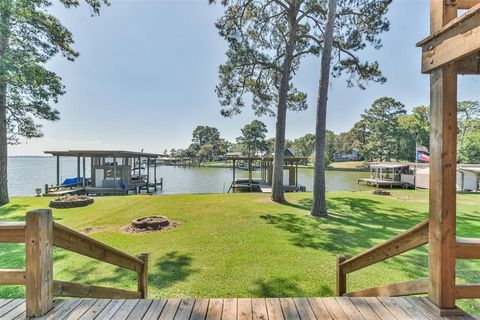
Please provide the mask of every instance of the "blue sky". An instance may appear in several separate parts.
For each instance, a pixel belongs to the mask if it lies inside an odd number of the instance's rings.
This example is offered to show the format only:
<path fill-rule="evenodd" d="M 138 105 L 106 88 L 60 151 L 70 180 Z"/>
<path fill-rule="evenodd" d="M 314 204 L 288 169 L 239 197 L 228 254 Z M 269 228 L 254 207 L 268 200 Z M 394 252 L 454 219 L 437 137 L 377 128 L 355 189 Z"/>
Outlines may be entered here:
<path fill-rule="evenodd" d="M 61 121 L 44 124 L 44 138 L 28 140 L 25 144 L 9 147 L 10 155 L 36 155 L 52 149 L 105 149 L 144 150 L 150 152 L 161 152 L 165 149 L 186 147 L 190 144 L 191 133 L 197 125 L 217 126 L 224 138 L 233 141 L 240 133 L 240 129 L 256 117 L 247 107 L 242 115 L 224 119 L 220 114 L 220 108 L 214 89 L 217 82 L 217 68 L 224 61 L 225 43 L 218 35 L 214 23 L 224 10 L 219 6 L 208 6 L 206 0 L 112 0 L 112 6 L 103 9 L 100 16 L 91 18 L 87 7 L 67 10 L 56 6 L 53 11 L 74 34 L 76 48 L 81 56 L 73 63 L 57 57 L 48 66 L 62 77 L 67 91 L 56 106 L 61 113 Z M 429 33 L 429 0 L 395 0 L 388 15 L 391 22 L 391 30 L 383 36 L 384 47 L 380 50 L 367 50 L 361 55 L 369 60 L 378 60 L 388 81 L 385 85 L 370 84 L 366 90 L 346 88 L 344 79 L 333 79 L 330 89 L 327 127 L 336 132 L 347 131 L 360 118 L 360 114 L 378 97 L 391 96 L 402 102 L 410 109 L 415 106 L 429 103 L 429 77 L 420 73 L 420 49 L 414 45 Z M 296 86 L 308 93 L 309 109 L 300 113 L 290 112 L 287 117 L 287 138 L 294 138 L 314 131 L 316 93 L 319 74 L 319 59 L 307 58 L 295 79 Z M 459 99 L 480 99 L 480 78 L 459 76 Z M 275 118 L 263 117 L 269 128 L 269 136 L 274 136 Z"/>

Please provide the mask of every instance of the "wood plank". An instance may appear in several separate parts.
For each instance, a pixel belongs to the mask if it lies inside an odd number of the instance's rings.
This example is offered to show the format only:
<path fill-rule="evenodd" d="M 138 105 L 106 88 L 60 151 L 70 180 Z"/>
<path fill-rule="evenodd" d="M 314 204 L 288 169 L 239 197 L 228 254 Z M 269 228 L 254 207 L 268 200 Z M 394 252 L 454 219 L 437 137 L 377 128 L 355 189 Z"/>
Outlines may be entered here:
<path fill-rule="evenodd" d="M 96 320 L 108 320 L 112 318 L 115 313 L 119 310 L 124 303 L 126 301 L 123 299 L 115 299 L 110 301 L 108 305 L 101 311 L 95 319 Z"/>
<path fill-rule="evenodd" d="M 332 319 L 332 318 L 329 313 L 321 298 L 308 298 L 308 300 L 313 311 L 315 315 L 318 320 L 328 320 Z"/>
<path fill-rule="evenodd" d="M 10 222 L 2 221 L 0 224 L 0 243 L 25 243 L 25 232 L 26 226 L 25 222 Z"/>
<path fill-rule="evenodd" d="M 238 315 L 238 320 L 253 320 L 252 303 L 250 298 L 240 298 L 242 299 L 238 299 L 238 307 L 237 305 L 238 311 L 237 310 Z M 268 307 L 268 303 L 267 301 L 267 305 Z"/>
<path fill-rule="evenodd" d="M 57 223 L 54 223 L 54 245 L 61 248 L 92 258 L 134 271 L 138 273 L 141 273 L 143 269 L 143 261 L 135 257 L 129 255 L 123 252 L 82 234 Z"/>
<path fill-rule="evenodd" d="M 109 299 L 98 299 L 100 300 L 95 300 L 94 304 L 86 310 L 85 311 L 78 319 L 81 320 L 91 320 L 96 318 L 98 314 L 100 314 L 105 307 L 109 304 L 111 300 Z"/>
<path fill-rule="evenodd" d="M 455 248 L 456 259 L 480 259 L 480 239 L 472 238 L 457 238 L 456 241 L 456 250 Z"/>
<path fill-rule="evenodd" d="M 138 303 L 140 301 L 137 299 L 127 299 L 119 310 L 115 313 L 111 319 L 112 320 L 124 320 L 130 315 L 132 311 Z"/>
<path fill-rule="evenodd" d="M 443 319 L 439 315 L 435 313 L 431 307 L 425 304 L 421 298 L 415 297 L 406 297 L 405 299 L 411 303 L 413 305 L 421 312 L 430 320 L 441 320 Z"/>
<path fill-rule="evenodd" d="M 114 288 L 75 283 L 63 281 L 59 281 L 55 280 L 53 283 L 53 289 L 54 295 L 59 296 L 69 297 L 90 298 L 124 299 L 136 299 L 141 298 L 141 293 L 136 291 L 129 291 L 127 290 Z"/>
<path fill-rule="evenodd" d="M 268 316 L 268 320 L 274 320 L 279 319 L 277 320 L 282 320 L 285 318 L 284 317 L 280 301 L 278 298 L 265 298 Z"/>
<path fill-rule="evenodd" d="M 25 285 L 26 272 L 25 270 L 13 269 L 0 269 L 0 285 Z"/>
<path fill-rule="evenodd" d="M 395 300 L 396 298 L 387 297 L 383 297 L 381 298 L 377 298 L 393 315 L 396 319 L 401 320 L 415 320 L 409 316 L 396 302 Z"/>
<path fill-rule="evenodd" d="M 0 308 L 9 303 L 14 299 L 0 299 Z"/>
<path fill-rule="evenodd" d="M 52 314 L 54 314 L 59 310 L 63 308 L 66 302 L 66 300 L 55 300 L 53 303 L 53 307 L 44 315 L 40 317 L 35 318 L 35 320 L 50 320 L 54 319 L 52 316 Z"/>
<path fill-rule="evenodd" d="M 396 319 L 393 315 L 377 298 L 373 297 L 367 297 L 363 298 L 365 302 L 367 302 L 369 305 L 382 320 L 396 320 Z"/>
<path fill-rule="evenodd" d="M 281 305 L 284 316 L 287 319 L 300 320 L 300 318 L 294 302 L 292 298 L 280 298 L 280 305 Z"/>
<path fill-rule="evenodd" d="M 346 296 L 357 297 L 385 297 L 404 296 L 409 295 L 424 294 L 428 292 L 429 278 L 422 279 L 391 284 L 362 290 L 347 293 Z"/>
<path fill-rule="evenodd" d="M 237 320 L 237 299 L 225 299 L 224 298 L 223 303 L 222 320 Z"/>
<path fill-rule="evenodd" d="M 350 320 L 364 320 L 363 316 L 361 314 L 351 300 L 347 297 L 338 297 L 340 298 L 336 298 L 336 299 L 338 303 L 345 313 Z"/>
<path fill-rule="evenodd" d="M 221 299 L 210 299 L 206 317 L 207 320 L 217 320 L 221 319 L 222 315 L 223 304 L 223 300 Z"/>
<path fill-rule="evenodd" d="M 397 236 L 379 244 L 364 252 L 345 261 L 340 264 L 341 269 L 345 275 L 346 274 L 366 267 L 405 252 L 425 244 L 428 242 L 428 221 L 424 221 L 403 232 Z"/>
<path fill-rule="evenodd" d="M 428 318 L 419 310 L 411 303 L 409 301 L 402 297 L 397 297 L 396 300 L 397 304 L 408 314 L 414 319 L 419 320 L 428 320 Z"/>
<path fill-rule="evenodd" d="M 141 299 L 135 306 L 131 313 L 129 315 L 127 319 L 127 320 L 131 320 L 142 319 L 149 309 L 152 304 L 153 300 Z"/>
<path fill-rule="evenodd" d="M 157 320 L 161 313 L 162 313 L 163 309 L 166 304 L 167 300 L 153 300 L 149 308 L 145 314 L 142 320 Z"/>
<path fill-rule="evenodd" d="M 168 299 L 166 304 L 159 318 L 159 320 L 169 320 L 174 319 L 176 313 L 180 304 L 181 300 L 182 299 Z"/>
<path fill-rule="evenodd" d="M 51 210 L 36 210 L 27 212 L 26 217 L 25 242 L 26 260 L 26 277 L 25 275 L 26 287 L 25 293 L 26 301 L 26 315 L 30 317 L 41 316 L 51 309 L 53 304 L 53 219 Z"/>
<path fill-rule="evenodd" d="M 268 319 L 268 313 L 266 303 L 266 299 L 262 298 L 252 298 L 252 309 L 253 319 L 256 320 L 263 320 Z"/>
<path fill-rule="evenodd" d="M 96 300 L 91 299 L 93 300 L 81 300 L 81 302 L 69 315 L 65 317 L 65 320 L 76 320 L 78 319 L 90 309 L 96 302 Z"/>
<path fill-rule="evenodd" d="M 196 299 L 192 312 L 190 320 L 205 320 L 208 309 L 209 303 L 209 299 Z"/>
<path fill-rule="evenodd" d="M 348 317 L 338 303 L 336 299 L 332 297 L 327 297 L 329 298 L 323 298 L 322 301 L 327 309 L 331 317 L 336 320 L 348 320 Z"/>
<path fill-rule="evenodd" d="M 26 306 L 25 301 L 21 301 L 23 302 L 11 310 L 6 314 L 1 317 L 2 320 L 12 320 L 16 318 L 25 313 L 26 309 Z"/>
<path fill-rule="evenodd" d="M 191 314 L 195 303 L 195 299 L 182 299 L 180 303 L 179 307 L 175 315 L 175 319 L 180 320 L 186 319 L 190 319 Z"/>
<path fill-rule="evenodd" d="M 293 298 L 294 302 L 300 318 L 302 320 L 316 320 L 316 317 L 307 299 L 305 298 Z"/>
<path fill-rule="evenodd" d="M 378 320 L 382 320 L 378 315 L 371 307 L 364 298 L 360 298 L 354 297 L 355 298 L 350 298 L 351 301 L 355 306 L 362 316 L 366 319 Z"/>
<path fill-rule="evenodd" d="M 50 311 L 47 315 L 46 319 L 64 320 L 65 319 L 75 310 L 81 305 L 82 301 L 83 300 L 77 299 L 71 299 L 67 301 L 65 301 L 60 309 L 54 311 Z"/>

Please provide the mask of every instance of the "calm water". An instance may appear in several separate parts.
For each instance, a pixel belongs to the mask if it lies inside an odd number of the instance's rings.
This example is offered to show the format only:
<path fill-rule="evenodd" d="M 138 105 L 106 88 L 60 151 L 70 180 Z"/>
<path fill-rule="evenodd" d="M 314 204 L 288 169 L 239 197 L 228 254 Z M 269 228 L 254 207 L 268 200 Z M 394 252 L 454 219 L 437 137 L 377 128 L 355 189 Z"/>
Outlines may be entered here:
<path fill-rule="evenodd" d="M 202 193 L 222 193 L 227 191 L 232 179 L 232 170 L 220 168 L 186 168 L 167 166 L 158 166 L 157 171 L 157 178 L 164 177 L 164 189 L 158 193 L 165 194 Z M 56 179 L 56 159 L 52 157 L 26 158 L 10 157 L 8 164 L 8 173 L 9 193 L 14 196 L 26 196 L 35 195 L 35 188 L 43 188 L 45 184 L 54 184 Z M 368 188 L 357 184 L 357 179 L 361 177 L 368 177 L 369 173 L 359 172 L 327 171 L 326 176 L 327 191 L 343 191 L 362 190 Z M 67 178 L 76 176 L 76 158 L 61 158 L 60 169 L 61 181 Z M 299 183 L 306 186 L 308 191 L 312 191 L 313 169 L 299 169 Z M 247 177 L 248 172 L 237 170 L 237 177 Z M 88 159 L 86 165 L 88 175 L 90 164 Z"/>

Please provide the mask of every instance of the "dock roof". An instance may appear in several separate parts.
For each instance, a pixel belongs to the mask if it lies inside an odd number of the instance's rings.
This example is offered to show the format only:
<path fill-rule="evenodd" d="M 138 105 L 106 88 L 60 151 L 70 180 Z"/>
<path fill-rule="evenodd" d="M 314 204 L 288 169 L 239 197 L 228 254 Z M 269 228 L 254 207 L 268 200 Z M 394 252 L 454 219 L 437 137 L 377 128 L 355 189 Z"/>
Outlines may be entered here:
<path fill-rule="evenodd" d="M 160 154 L 140 152 L 131 151 L 115 150 L 66 150 L 64 151 L 44 151 L 45 154 L 49 154 L 54 156 L 73 157 L 115 157 L 119 158 L 124 157 L 139 157 L 152 158 L 156 158 L 161 156 Z"/>

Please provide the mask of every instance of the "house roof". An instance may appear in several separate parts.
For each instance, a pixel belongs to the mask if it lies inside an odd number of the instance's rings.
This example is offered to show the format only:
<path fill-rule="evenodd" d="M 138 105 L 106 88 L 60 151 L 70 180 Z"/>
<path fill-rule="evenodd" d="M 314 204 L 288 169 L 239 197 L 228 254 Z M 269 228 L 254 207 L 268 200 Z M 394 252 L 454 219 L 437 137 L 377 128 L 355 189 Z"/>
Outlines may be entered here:
<path fill-rule="evenodd" d="M 119 158 L 124 157 L 132 157 L 156 158 L 161 156 L 160 154 L 140 152 L 131 151 L 115 150 L 68 150 L 64 151 L 45 151 L 44 154 L 49 154 L 54 156 L 71 157 L 115 157 Z"/>

